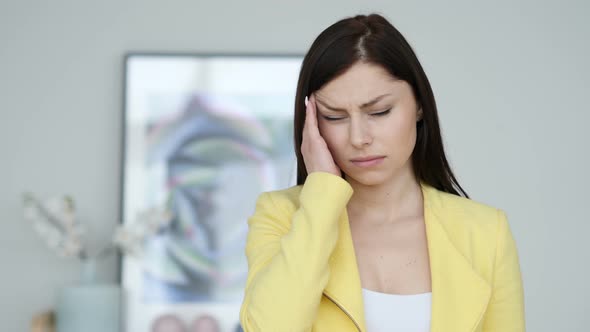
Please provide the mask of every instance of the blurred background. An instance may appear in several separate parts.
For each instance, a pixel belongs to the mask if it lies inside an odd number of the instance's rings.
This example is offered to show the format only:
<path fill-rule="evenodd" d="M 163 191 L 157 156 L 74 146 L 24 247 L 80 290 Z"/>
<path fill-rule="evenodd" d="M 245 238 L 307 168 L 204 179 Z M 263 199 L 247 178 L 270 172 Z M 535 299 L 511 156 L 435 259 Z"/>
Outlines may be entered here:
<path fill-rule="evenodd" d="M 304 54 L 316 36 L 326 27 L 344 17 L 375 12 L 384 15 L 403 33 L 415 50 L 433 86 L 448 156 L 457 177 L 472 199 L 505 209 L 518 246 L 524 282 L 527 331 L 586 331 L 590 325 L 589 304 L 590 218 L 588 212 L 590 155 L 590 110 L 588 105 L 590 66 L 590 3 L 583 1 L 497 1 L 488 3 L 463 1 L 430 2 L 414 1 L 295 1 L 279 3 L 275 1 L 169 1 L 165 2 L 107 1 L 87 3 L 77 1 L 1 1 L 0 6 L 0 215 L 0 311 L 1 331 L 29 331 L 34 315 L 54 309 L 62 288 L 79 282 L 81 266 L 76 259 L 58 259 L 23 217 L 23 192 L 31 191 L 43 197 L 66 193 L 75 199 L 78 218 L 86 224 L 89 246 L 94 249 L 109 239 L 120 222 L 122 203 L 124 60 L 128 52 L 210 53 L 227 54 Z M 121 265 L 116 255 L 110 255 L 95 266 L 95 279 L 115 285 L 121 281 Z"/>

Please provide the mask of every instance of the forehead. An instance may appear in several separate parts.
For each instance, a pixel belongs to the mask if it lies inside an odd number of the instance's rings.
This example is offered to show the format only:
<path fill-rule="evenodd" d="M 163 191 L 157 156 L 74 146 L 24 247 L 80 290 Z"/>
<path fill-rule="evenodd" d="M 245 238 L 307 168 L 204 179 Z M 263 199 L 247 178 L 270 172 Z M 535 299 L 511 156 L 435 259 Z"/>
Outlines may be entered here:
<path fill-rule="evenodd" d="M 394 77 L 381 66 L 373 64 L 357 63 L 348 70 L 325 85 L 316 93 L 319 98 L 338 105 L 351 103 L 356 105 L 367 101 L 383 94 L 390 93 L 393 95 L 399 95 L 404 93 L 409 89 L 409 85 L 405 82 Z"/>

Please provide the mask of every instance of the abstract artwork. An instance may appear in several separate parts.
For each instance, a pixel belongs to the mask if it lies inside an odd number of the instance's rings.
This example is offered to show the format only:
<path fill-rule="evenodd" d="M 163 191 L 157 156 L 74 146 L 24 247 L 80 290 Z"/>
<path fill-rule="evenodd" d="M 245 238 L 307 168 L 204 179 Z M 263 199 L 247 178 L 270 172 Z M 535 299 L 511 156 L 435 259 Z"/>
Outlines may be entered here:
<path fill-rule="evenodd" d="M 158 331 L 239 331 L 238 316 L 247 274 L 247 266 L 244 249 L 248 229 L 247 218 L 252 214 L 258 193 L 294 185 L 295 181 L 295 162 L 292 124 L 295 90 L 302 57 L 293 55 L 243 55 L 129 54 L 125 58 L 124 124 L 122 203 L 122 224 L 131 223 L 149 208 L 169 211 L 170 221 L 143 242 L 141 257 L 122 256 L 121 280 L 125 293 L 126 308 L 124 330 L 129 332 Z"/>

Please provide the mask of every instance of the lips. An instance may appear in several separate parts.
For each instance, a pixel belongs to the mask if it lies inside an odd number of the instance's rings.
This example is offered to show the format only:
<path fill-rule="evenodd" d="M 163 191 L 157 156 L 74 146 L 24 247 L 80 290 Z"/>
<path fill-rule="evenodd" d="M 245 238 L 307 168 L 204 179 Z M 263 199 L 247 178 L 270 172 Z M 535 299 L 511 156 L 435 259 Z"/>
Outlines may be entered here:
<path fill-rule="evenodd" d="M 367 156 L 369 157 L 364 157 L 352 159 L 351 161 L 355 166 L 363 168 L 375 167 L 381 164 L 385 158 L 385 156 Z"/>

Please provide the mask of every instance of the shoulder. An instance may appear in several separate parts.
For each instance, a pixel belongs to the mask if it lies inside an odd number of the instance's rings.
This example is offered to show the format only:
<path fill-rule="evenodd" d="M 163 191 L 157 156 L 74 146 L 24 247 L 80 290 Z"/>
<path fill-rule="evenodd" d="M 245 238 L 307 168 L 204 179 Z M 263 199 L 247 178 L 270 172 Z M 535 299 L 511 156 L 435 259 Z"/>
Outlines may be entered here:
<path fill-rule="evenodd" d="M 438 216 L 438 219 L 450 236 L 456 238 L 464 238 L 468 235 L 470 238 L 485 239 L 494 239 L 498 234 L 498 230 L 502 227 L 508 227 L 501 223 L 507 223 L 505 212 L 497 207 L 475 200 L 440 191 L 431 187 L 431 194 L 428 202 L 431 206 L 434 214 Z"/>
<path fill-rule="evenodd" d="M 479 219 L 490 220 L 488 219 L 496 217 L 499 209 L 496 207 L 480 201 L 476 199 L 468 198 L 440 191 L 437 190 L 440 202 L 446 209 L 449 209 L 456 213 L 466 217 L 476 217 Z"/>
<path fill-rule="evenodd" d="M 468 261 L 478 273 L 489 281 L 493 280 L 493 272 L 496 266 L 517 257 L 516 244 L 505 212 L 497 207 L 471 199 L 435 190 L 429 196 L 429 202 L 431 206 L 428 212 L 434 224 L 439 224 L 452 244 Z"/>

